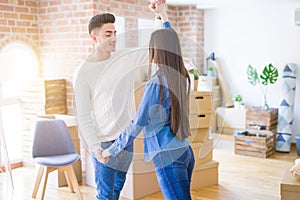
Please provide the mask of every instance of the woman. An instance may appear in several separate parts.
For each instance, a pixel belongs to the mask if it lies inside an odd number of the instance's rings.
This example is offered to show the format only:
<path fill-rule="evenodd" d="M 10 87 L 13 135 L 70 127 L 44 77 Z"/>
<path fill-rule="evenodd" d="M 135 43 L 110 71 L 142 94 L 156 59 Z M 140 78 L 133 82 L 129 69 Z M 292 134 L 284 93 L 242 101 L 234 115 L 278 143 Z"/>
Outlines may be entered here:
<path fill-rule="evenodd" d="M 109 148 L 103 151 L 102 156 L 107 161 L 109 156 L 115 156 L 130 144 L 144 128 L 144 141 L 145 161 L 149 161 L 153 160 L 158 181 L 163 195 L 165 199 L 174 200 L 186 200 L 191 199 L 190 190 L 190 185 L 193 167 L 194 167 L 194 156 L 187 139 L 190 134 L 190 130 L 188 117 L 189 111 L 189 101 L 190 81 L 188 73 L 184 66 L 178 35 L 173 29 L 161 29 L 152 33 L 149 46 L 149 55 L 150 67 L 158 69 L 153 75 L 150 81 L 146 84 L 141 102 L 138 111 L 128 127 L 114 142 Z"/>

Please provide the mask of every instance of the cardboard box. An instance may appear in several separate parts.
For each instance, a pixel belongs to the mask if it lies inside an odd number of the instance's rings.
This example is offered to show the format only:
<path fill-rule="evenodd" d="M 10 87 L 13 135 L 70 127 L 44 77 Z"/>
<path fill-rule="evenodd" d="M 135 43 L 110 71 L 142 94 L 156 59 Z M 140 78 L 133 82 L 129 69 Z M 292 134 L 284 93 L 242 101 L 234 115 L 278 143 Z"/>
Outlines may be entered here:
<path fill-rule="evenodd" d="M 280 188 L 281 200 L 299 200 L 300 198 L 300 180 L 293 177 L 293 176 L 289 171 L 292 166 L 291 164 L 291 166 L 287 168 L 280 184 Z"/>
<path fill-rule="evenodd" d="M 191 190 L 199 189 L 200 188 L 214 185 L 218 185 L 218 169 L 219 163 L 216 161 L 212 160 L 210 161 L 205 163 L 194 168 L 192 176 L 191 186 Z"/>
<path fill-rule="evenodd" d="M 208 162 L 212 160 L 213 150 L 213 139 L 210 139 L 205 142 L 193 143 L 190 144 L 190 145 L 193 151 L 194 155 L 195 162 L 195 166 L 193 167 L 197 168 L 198 166 Z"/>
<path fill-rule="evenodd" d="M 124 187 L 120 195 L 128 199 L 137 199 L 157 192 L 161 190 L 158 184 L 154 167 L 153 162 L 145 162 L 144 159 L 144 154 L 135 154 L 133 160 L 129 169 L 126 177 L 126 181 L 124 185 Z"/>
<path fill-rule="evenodd" d="M 125 183 L 120 195 L 122 198 L 131 199 L 137 199 L 160 191 L 160 188 L 158 184 L 154 167 L 152 162 L 146 162 L 143 160 L 144 154 L 134 154 L 134 157 L 127 174 Z M 93 187 L 97 187 L 96 186 L 94 178 L 95 176 L 94 169 L 90 155 L 87 155 L 87 177 L 86 184 Z"/>
<path fill-rule="evenodd" d="M 232 134 L 236 130 L 244 130 L 246 127 L 246 110 L 242 109 L 228 108 L 222 107 L 218 107 L 216 111 L 217 119 L 217 127 L 219 132 Z M 226 133 L 225 131 L 226 129 Z"/>
<path fill-rule="evenodd" d="M 209 136 L 209 128 L 197 128 L 195 129 L 191 129 L 191 135 L 188 139 L 190 143 L 204 142 L 208 140 Z"/>
<path fill-rule="evenodd" d="M 206 112 L 208 113 L 194 114 L 190 114 L 190 118 L 189 120 L 190 124 L 190 128 L 192 129 L 201 128 L 206 128 L 210 127 L 211 122 L 212 114 L 211 112 Z"/>
<path fill-rule="evenodd" d="M 206 92 L 192 91 L 191 90 L 190 99 L 190 112 L 191 114 L 200 113 L 204 113 L 211 112 L 212 108 L 212 93 L 207 91 Z"/>

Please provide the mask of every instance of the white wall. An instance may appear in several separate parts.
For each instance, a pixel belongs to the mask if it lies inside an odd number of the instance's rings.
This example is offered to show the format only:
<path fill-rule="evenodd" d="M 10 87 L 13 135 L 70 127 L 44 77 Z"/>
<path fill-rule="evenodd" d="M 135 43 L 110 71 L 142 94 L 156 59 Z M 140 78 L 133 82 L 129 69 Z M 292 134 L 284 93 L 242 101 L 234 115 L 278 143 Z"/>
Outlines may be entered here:
<path fill-rule="evenodd" d="M 224 72 L 232 94 L 240 93 L 244 97 L 244 102 L 248 105 L 261 106 L 263 98 L 258 86 L 253 86 L 248 82 L 247 75 L 247 68 L 249 64 L 257 68 L 259 74 L 261 73 L 264 66 L 271 63 L 279 69 L 279 79 L 275 85 L 269 85 L 268 95 L 268 104 L 272 107 L 278 107 L 282 99 L 282 94 L 281 90 L 282 84 L 282 70 L 287 63 L 294 63 L 298 64 L 298 73 L 300 70 L 300 26 L 294 25 L 294 17 L 295 9 L 300 7 L 300 0 L 233 0 L 227 4 L 213 9 L 205 10 L 205 52 L 215 52 L 216 56 L 219 61 Z M 300 72 L 298 75 L 296 93 L 294 121 L 294 133 L 300 133 Z"/>

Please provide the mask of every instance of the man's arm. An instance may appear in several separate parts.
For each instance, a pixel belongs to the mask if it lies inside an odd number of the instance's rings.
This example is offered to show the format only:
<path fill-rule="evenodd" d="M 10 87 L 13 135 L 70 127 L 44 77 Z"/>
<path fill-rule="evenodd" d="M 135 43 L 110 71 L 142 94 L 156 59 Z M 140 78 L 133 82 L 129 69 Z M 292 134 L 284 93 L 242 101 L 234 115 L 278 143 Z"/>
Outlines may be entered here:
<path fill-rule="evenodd" d="M 82 77 L 81 70 L 79 69 L 80 70 L 74 72 L 73 79 L 73 86 L 75 105 L 75 110 L 78 127 L 78 131 L 80 135 L 81 138 L 87 147 L 89 152 L 93 153 L 96 155 L 98 150 L 100 146 L 97 142 L 97 133 L 92 119 L 90 115 L 92 106 L 90 100 L 90 96 L 88 84 L 86 82 Z"/>

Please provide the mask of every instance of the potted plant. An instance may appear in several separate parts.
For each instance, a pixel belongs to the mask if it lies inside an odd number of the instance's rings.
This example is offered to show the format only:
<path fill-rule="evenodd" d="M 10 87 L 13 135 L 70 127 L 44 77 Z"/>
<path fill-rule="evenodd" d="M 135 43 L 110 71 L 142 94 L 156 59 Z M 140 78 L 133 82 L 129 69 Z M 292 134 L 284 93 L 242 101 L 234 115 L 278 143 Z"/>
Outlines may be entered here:
<path fill-rule="evenodd" d="M 269 110 L 269 107 L 267 103 L 267 88 L 268 84 L 273 84 L 277 81 L 278 77 L 278 69 L 275 67 L 270 63 L 270 64 L 264 67 L 262 74 L 261 73 L 259 77 L 256 68 L 254 68 L 250 65 L 248 65 L 247 73 L 248 77 L 248 81 L 253 85 L 254 85 L 258 84 L 263 94 L 264 104 L 262 109 L 266 111 Z"/>
<path fill-rule="evenodd" d="M 189 72 L 192 76 L 190 77 L 193 77 L 194 83 L 194 91 L 197 91 L 198 89 L 198 85 L 199 75 L 200 75 L 198 71 L 195 69 L 190 69 Z"/>
<path fill-rule="evenodd" d="M 242 108 L 241 107 L 242 101 L 243 99 L 241 95 L 239 94 L 238 94 L 233 97 L 234 107 L 238 109 Z"/>
<path fill-rule="evenodd" d="M 214 67 L 210 65 L 210 66 L 207 67 L 207 76 L 212 76 L 210 77 L 214 76 Z"/>

